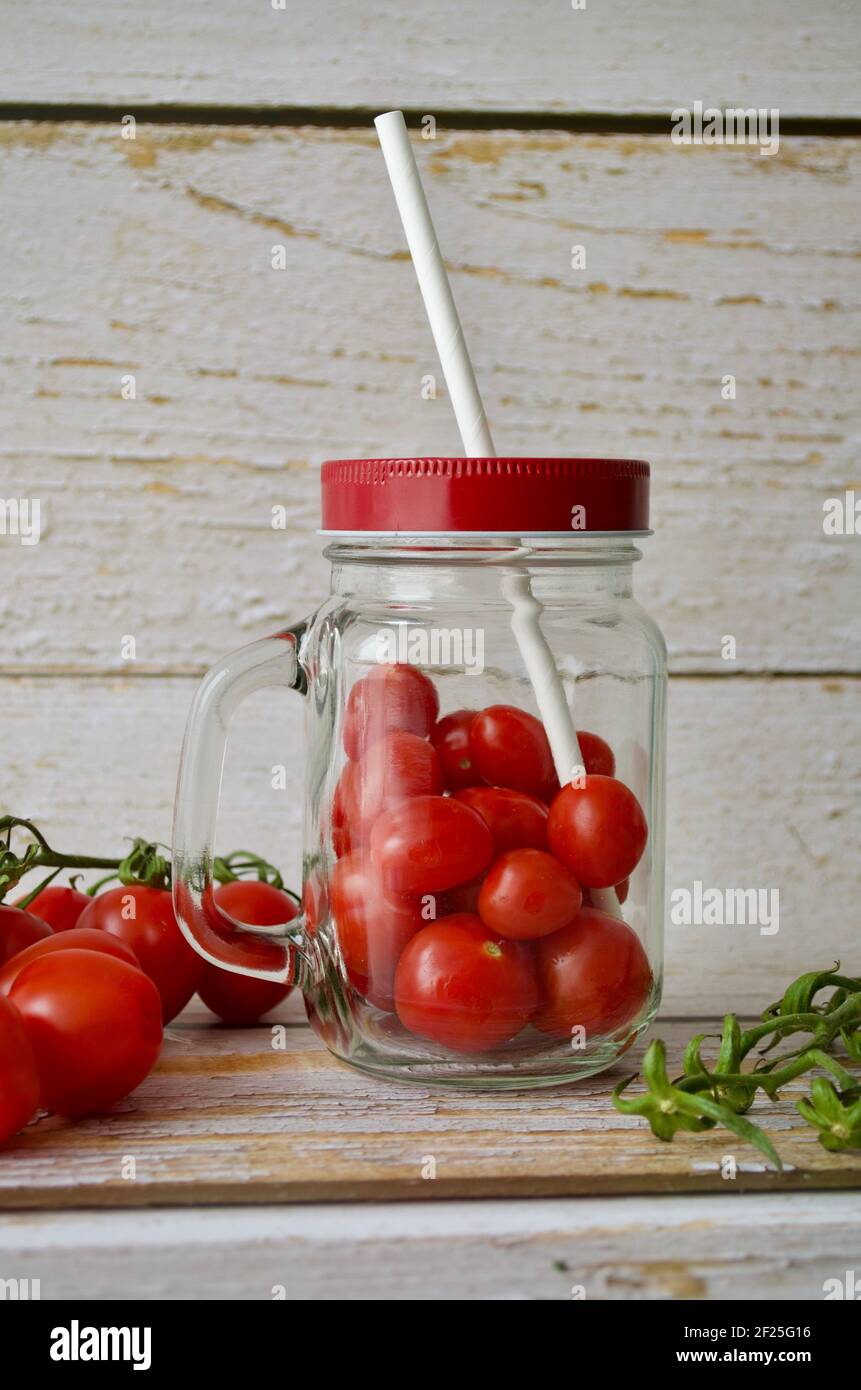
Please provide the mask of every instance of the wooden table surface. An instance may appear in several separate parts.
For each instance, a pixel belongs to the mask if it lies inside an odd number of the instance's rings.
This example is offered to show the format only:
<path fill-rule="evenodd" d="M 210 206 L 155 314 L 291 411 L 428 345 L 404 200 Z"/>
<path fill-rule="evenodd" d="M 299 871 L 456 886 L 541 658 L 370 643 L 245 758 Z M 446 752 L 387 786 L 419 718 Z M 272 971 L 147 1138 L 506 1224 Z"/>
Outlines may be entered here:
<path fill-rule="evenodd" d="M 784 1172 L 774 1173 L 758 1151 L 720 1130 L 659 1142 L 643 1121 L 616 1113 L 609 1096 L 614 1083 L 638 1070 L 642 1044 L 607 1072 L 569 1086 L 504 1094 L 447 1091 L 367 1077 L 332 1057 L 304 1020 L 300 1001 L 289 1001 L 272 1019 L 278 1043 L 273 1049 L 270 1026 L 235 1029 L 213 1024 L 199 1004 L 170 1027 L 162 1058 L 150 1078 L 112 1113 L 75 1122 L 49 1116 L 31 1126 L 0 1155 L 0 1209 L 24 1209 L 300 1202 L 711 1192 L 732 1190 L 781 1191 L 861 1187 L 861 1154 L 828 1155 L 795 1110 L 794 1097 L 806 1093 L 801 1081 L 778 1102 L 758 1101 L 750 1116 L 768 1130 L 785 1164 Z M 686 1020 L 655 1025 L 668 1044 L 670 1074 L 678 1073 L 683 1045 L 696 1031 L 715 1031 L 715 1022 Z M 722 1176 L 728 1156 L 735 1160 L 736 1177 Z"/>
<path fill-rule="evenodd" d="M 263 1026 L 236 1030 L 213 1024 L 199 1004 L 171 1026 L 161 1062 L 145 1084 L 110 1114 L 72 1123 L 51 1116 L 34 1123 L 0 1155 L 0 1260 L 20 1276 L 42 1279 L 42 1297 L 301 1298 L 480 1298 L 588 1296 L 606 1298 L 703 1298 L 822 1297 L 822 1283 L 861 1256 L 861 1155 L 827 1155 L 796 1115 L 790 1090 L 779 1103 L 758 1102 L 754 1115 L 771 1135 L 787 1167 L 782 1175 L 769 1170 L 757 1151 L 720 1131 L 659 1143 L 643 1122 L 616 1114 L 609 1102 L 610 1084 L 635 1068 L 642 1046 L 613 1071 L 569 1087 L 504 1095 L 443 1092 L 369 1079 L 332 1058 L 307 1025 L 299 1000 L 291 999 Z M 673 1066 L 688 1035 L 714 1022 L 660 1021 Z M 272 1050 L 272 1022 L 283 1045 Z"/>

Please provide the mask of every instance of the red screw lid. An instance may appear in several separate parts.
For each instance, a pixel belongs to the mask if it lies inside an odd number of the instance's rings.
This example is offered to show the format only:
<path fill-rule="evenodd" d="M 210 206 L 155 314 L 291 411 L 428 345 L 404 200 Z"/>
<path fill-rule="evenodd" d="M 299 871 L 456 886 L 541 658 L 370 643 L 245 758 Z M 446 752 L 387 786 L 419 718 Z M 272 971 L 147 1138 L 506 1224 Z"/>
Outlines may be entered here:
<path fill-rule="evenodd" d="M 503 536 L 648 533 L 650 464 L 636 460 L 589 458 L 455 458 L 340 459 L 325 462 L 321 469 L 323 534 L 429 535 L 468 534 Z"/>

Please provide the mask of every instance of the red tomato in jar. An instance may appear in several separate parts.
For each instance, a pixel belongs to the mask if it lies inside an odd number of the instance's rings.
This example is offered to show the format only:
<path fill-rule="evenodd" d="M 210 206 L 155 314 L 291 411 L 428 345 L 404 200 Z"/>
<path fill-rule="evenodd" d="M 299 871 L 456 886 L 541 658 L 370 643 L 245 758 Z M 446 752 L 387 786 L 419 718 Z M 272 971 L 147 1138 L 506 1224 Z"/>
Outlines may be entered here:
<path fill-rule="evenodd" d="M 355 784 L 358 765 L 354 762 L 348 762 L 343 769 L 336 785 L 332 801 L 331 814 L 331 831 L 333 851 L 338 858 L 350 852 L 352 848 L 353 834 L 350 821 L 355 821 Z"/>
<path fill-rule="evenodd" d="M 425 927 L 406 945 L 395 973 L 395 1000 L 398 1017 L 407 1031 L 456 1051 L 479 1052 L 499 1047 L 516 1036 L 530 1020 L 539 999 L 530 949 L 522 943 L 500 939 L 476 916 L 461 913 Z"/>
<path fill-rule="evenodd" d="M 370 839 L 371 855 L 385 890 L 390 894 L 420 895 L 441 892 L 478 876 L 489 865 L 493 851 L 493 842 L 490 830 L 478 814 L 457 800 L 440 796 L 421 796 L 412 798 L 385 812 L 374 824 Z"/>
<path fill-rule="evenodd" d="M 510 788 L 539 797 L 555 783 L 556 777 L 549 743 L 542 723 L 530 713 L 511 706 L 497 705 L 486 708 L 475 717 L 470 729 L 470 749 L 474 766 L 484 781 L 494 786 Z"/>
<path fill-rule="evenodd" d="M 652 977 L 647 957 L 638 937 L 626 923 L 592 908 L 584 908 L 574 920 L 559 931 L 535 943 L 534 951 L 541 1002 L 532 1021 L 534 1027 L 555 1037 L 570 1037 L 574 1028 L 583 1026 L 589 1039 L 612 1033 L 632 1020 L 642 1009 L 650 992 Z"/>
<path fill-rule="evenodd" d="M 548 808 L 543 801 L 528 794 L 503 787 L 485 787 L 469 787 L 454 794 L 455 798 L 469 806 L 479 814 L 491 830 L 496 855 L 518 848 L 546 849 Z"/>
<path fill-rule="evenodd" d="M 478 899 L 484 880 L 484 876 L 479 876 L 435 896 L 437 918 L 464 913 L 474 915 L 478 914 Z"/>
<path fill-rule="evenodd" d="M 141 970 L 105 953 L 83 950 L 65 950 L 47 954 L 31 962 L 16 978 L 9 997 L 21 1015 L 38 1064 L 41 1105 L 58 1114 L 72 1116 L 103 1110 L 133 1091 L 149 1073 L 158 1057 L 162 1040 L 161 1001 L 155 985 Z"/>
<path fill-rule="evenodd" d="M 302 897 L 302 911 L 304 915 L 306 933 L 310 936 L 314 936 L 328 912 L 328 886 L 326 878 L 319 866 L 308 870 L 303 884 Z"/>
<path fill-rule="evenodd" d="M 91 928 L 72 928 L 66 931 L 59 931 L 44 939 L 36 942 L 9 960 L 0 970 L 0 994 L 8 995 L 17 976 L 31 961 L 51 952 L 72 949 L 101 951 L 140 969 L 139 963 L 132 949 L 123 942 L 104 932 Z"/>
<path fill-rule="evenodd" d="M 47 923 L 27 911 L 11 905 L 0 903 L 0 965 L 37 941 L 45 939 L 53 935 L 53 930 Z"/>
<path fill-rule="evenodd" d="M 615 758 L 612 750 L 606 742 L 598 736 L 587 731 L 576 731 L 582 759 L 582 767 L 586 774 L 613 775 L 615 771 Z M 542 800 L 549 805 L 562 789 L 557 775 L 541 791 Z"/>
<path fill-rule="evenodd" d="M 337 938 L 348 976 L 355 989 L 377 1007 L 390 1013 L 394 1008 L 394 975 L 401 954 L 408 941 L 426 924 L 421 899 L 393 898 L 385 896 L 378 876 L 367 854 L 356 853 L 340 860 L 332 870 L 330 893 L 331 908 Z"/>
<path fill-rule="evenodd" d="M 31 901 L 26 910 L 48 924 L 54 932 L 63 932 L 75 927 L 81 914 L 92 900 L 88 895 L 68 886 L 50 885 L 45 888 Z"/>
<path fill-rule="evenodd" d="M 561 785 L 559 782 L 558 777 L 554 777 L 553 781 L 549 783 L 542 789 L 541 798 L 542 803 L 549 807 L 561 789 Z"/>
<path fill-rule="evenodd" d="M 615 759 L 612 749 L 601 737 L 593 733 L 577 730 L 577 737 L 580 748 L 584 768 L 587 775 L 596 775 L 613 776 L 616 770 Z"/>
<path fill-rule="evenodd" d="M 204 961 L 184 938 L 173 911 L 171 896 L 168 890 L 132 885 L 121 885 L 96 896 L 79 919 L 79 927 L 91 927 L 106 931 L 132 948 L 143 972 L 153 980 L 162 999 L 164 1024 L 168 1023 L 183 1009 L 197 989 L 203 972 Z"/>
<path fill-rule="evenodd" d="M 628 897 L 630 885 L 630 878 L 625 878 L 619 884 L 615 885 L 614 891 L 620 905 L 624 903 Z M 584 887 L 583 892 L 583 905 L 590 907 L 596 906 L 590 889 Z"/>
<path fill-rule="evenodd" d="M 224 1022 L 233 1025 L 251 1024 L 272 1010 L 289 995 L 292 986 L 241 975 L 205 962 L 197 991 L 203 1003 Z M 213 893 L 214 901 L 235 919 L 249 926 L 273 926 L 289 922 L 297 916 L 298 909 L 294 899 L 273 885 L 257 880 L 236 880 L 218 886 Z"/>
<path fill-rule="evenodd" d="M 552 853 L 564 863 L 582 886 L 593 888 L 611 887 L 628 877 L 642 856 L 647 840 L 647 823 L 639 802 L 627 786 L 615 778 L 597 775 L 586 775 L 582 786 L 567 784 L 551 804 L 548 822 L 548 844 Z"/>
<path fill-rule="evenodd" d="M 16 1134 L 32 1119 L 39 1106 L 39 1083 L 36 1057 L 19 1011 L 4 997 L 0 997 L 0 1097 L 0 1145 Z"/>
<path fill-rule="evenodd" d="M 447 789 L 453 791 L 474 785 L 482 780 L 474 767 L 470 748 L 469 731 L 476 714 L 475 710 L 461 709 L 442 717 L 431 732 L 431 740 L 439 756 Z"/>
<path fill-rule="evenodd" d="M 425 674 L 410 664 L 380 664 L 353 685 L 347 700 L 343 730 L 343 744 L 348 757 L 356 761 L 375 741 L 394 731 L 409 732 L 424 738 L 428 736 L 437 718 L 439 704 L 435 685 Z"/>
<path fill-rule="evenodd" d="M 541 938 L 560 929 L 576 917 L 582 905 L 582 895 L 579 885 L 559 860 L 539 849 L 525 848 L 511 851 L 495 861 L 485 878 L 478 900 L 479 914 L 486 925 L 503 937 L 518 940 Z"/>
<path fill-rule="evenodd" d="M 443 790 L 443 777 L 438 755 L 431 743 L 411 733 L 397 731 L 385 736 L 373 744 L 354 766 L 356 770 L 345 799 L 345 822 L 354 848 L 366 842 L 373 823 L 383 811 L 410 797 L 441 794 Z"/>

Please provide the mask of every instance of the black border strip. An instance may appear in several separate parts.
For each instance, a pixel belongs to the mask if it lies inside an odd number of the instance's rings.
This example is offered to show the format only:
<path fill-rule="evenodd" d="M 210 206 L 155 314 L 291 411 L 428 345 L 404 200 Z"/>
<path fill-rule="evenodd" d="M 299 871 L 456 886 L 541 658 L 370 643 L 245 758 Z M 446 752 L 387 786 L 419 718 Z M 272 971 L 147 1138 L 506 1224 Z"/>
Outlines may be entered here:
<path fill-rule="evenodd" d="M 329 128 L 371 128 L 378 107 L 292 106 L 255 107 L 242 105 L 156 104 L 130 102 L 124 104 L 25 102 L 0 102 L 0 121 L 115 123 L 131 113 L 139 123 L 278 127 L 311 126 Z M 486 110 L 406 108 L 404 112 L 408 125 L 419 127 L 425 114 L 432 114 L 442 129 L 481 130 L 545 130 L 605 134 L 667 135 L 672 120 L 671 113 L 607 113 L 587 111 L 562 112 L 518 110 Z M 780 134 L 784 136 L 861 137 L 861 116 L 828 116 L 786 115 L 780 114 Z"/>

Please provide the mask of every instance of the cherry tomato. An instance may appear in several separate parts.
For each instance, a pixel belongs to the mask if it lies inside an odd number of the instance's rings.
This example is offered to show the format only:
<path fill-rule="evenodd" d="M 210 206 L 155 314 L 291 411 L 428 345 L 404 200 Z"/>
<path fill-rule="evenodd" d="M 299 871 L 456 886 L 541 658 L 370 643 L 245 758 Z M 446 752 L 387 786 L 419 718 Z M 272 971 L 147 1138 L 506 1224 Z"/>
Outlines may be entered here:
<path fill-rule="evenodd" d="M 304 880 L 302 894 L 302 910 L 305 920 L 305 931 L 310 936 L 314 936 L 328 912 L 329 893 L 327 879 L 318 865 L 308 871 Z"/>
<path fill-rule="evenodd" d="M 373 823 L 383 811 L 410 797 L 441 794 L 443 790 L 443 777 L 438 755 L 431 743 L 411 733 L 397 731 L 385 736 L 373 744 L 355 765 L 356 770 L 345 799 L 345 820 L 353 848 L 366 842 Z"/>
<path fill-rule="evenodd" d="M 62 932 L 75 927 L 81 914 L 92 900 L 88 895 L 68 886 L 49 885 L 36 896 L 28 906 L 27 911 L 48 924 L 54 932 Z"/>
<path fill-rule="evenodd" d="M 205 962 L 197 991 L 203 1003 L 223 1022 L 234 1025 L 251 1024 L 272 1010 L 288 996 L 292 986 L 241 975 Z M 218 886 L 213 893 L 214 901 L 235 919 L 249 926 L 273 926 L 294 920 L 298 911 L 297 905 L 290 896 L 273 885 L 257 880 L 236 880 Z"/>
<path fill-rule="evenodd" d="M 579 883 L 586 887 L 611 887 L 628 877 L 642 856 L 647 840 L 647 822 L 638 800 L 626 785 L 611 776 L 587 775 L 582 786 L 568 784 L 560 792 L 551 805 L 548 823 L 548 841 L 550 849 L 570 870 Z"/>
<path fill-rule="evenodd" d="M 589 1039 L 612 1033 L 633 1019 L 645 1004 L 651 985 L 651 973 L 645 952 L 637 936 L 627 924 L 592 908 L 584 908 L 574 920 L 559 931 L 536 942 L 534 948 L 541 1002 L 532 1023 L 537 1029 L 556 1037 L 570 1037 L 575 1027 L 583 1026 Z"/>
<path fill-rule="evenodd" d="M 72 949 L 101 951 L 122 960 L 136 968 L 140 968 L 138 960 L 133 950 L 123 942 L 102 931 L 91 928 L 72 928 L 64 931 L 59 931 L 44 939 L 36 942 L 9 960 L 0 970 L 0 994 L 8 995 L 17 976 L 31 961 L 51 952 Z"/>
<path fill-rule="evenodd" d="M 589 774 L 613 775 L 615 771 L 615 759 L 612 750 L 606 742 L 598 736 L 587 731 L 578 731 L 577 735 L 585 772 Z M 561 790 L 561 785 L 555 771 L 553 776 L 540 788 L 540 800 L 549 806 Z"/>
<path fill-rule="evenodd" d="M 493 836 L 495 854 L 502 854 L 510 850 L 524 847 L 546 849 L 548 808 L 543 801 L 528 794 L 503 787 L 471 787 L 455 793 L 456 799 L 469 806 L 479 814 L 489 827 Z"/>
<path fill-rule="evenodd" d="M 561 789 L 561 785 L 559 782 L 558 777 L 554 777 L 553 781 L 547 784 L 542 790 L 540 800 L 548 809 Z"/>
<path fill-rule="evenodd" d="M 521 943 L 502 939 L 489 930 L 477 916 L 462 913 L 425 927 L 406 945 L 395 974 L 395 998 L 398 1017 L 406 1030 L 456 1051 L 477 1052 L 498 1047 L 512 1039 L 529 1021 L 539 1000 L 530 948 Z"/>
<path fill-rule="evenodd" d="M 253 1024 L 277 1007 L 290 994 L 292 986 L 241 975 L 206 963 L 198 993 L 205 1006 L 224 1023 L 234 1026 L 241 1026 Z"/>
<path fill-rule="evenodd" d="M 0 903 L 0 965 L 35 942 L 49 937 L 54 934 L 52 928 L 41 919 L 28 912 L 12 905 Z"/>
<path fill-rule="evenodd" d="M 38 1109 L 40 1091 L 36 1057 L 19 1011 L 4 997 L 0 997 L 0 1107 L 0 1145 L 28 1124 Z"/>
<path fill-rule="evenodd" d="M 617 884 L 616 883 L 614 890 L 620 905 L 626 901 L 629 893 L 630 881 L 627 877 Z M 583 888 L 583 905 L 590 907 L 595 906 L 592 893 L 588 888 Z"/>
<path fill-rule="evenodd" d="M 611 746 L 596 734 L 591 734 L 585 729 L 577 729 L 577 741 L 580 745 L 580 751 L 587 774 L 591 774 L 597 777 L 613 777 L 616 771 L 616 761 Z"/>
<path fill-rule="evenodd" d="M 140 969 L 101 951 L 70 950 L 53 952 L 33 961 L 17 976 L 9 998 L 21 1014 L 36 1057 L 40 1082 L 40 1104 L 60 1115 L 82 1115 L 107 1108 L 136 1088 L 151 1070 L 159 1054 L 162 1038 L 161 1006 L 157 988 Z"/>
<path fill-rule="evenodd" d="M 271 884 L 253 879 L 238 879 L 219 885 L 214 892 L 214 899 L 228 914 L 238 921 L 250 926 L 274 926 L 290 922 L 298 915 L 298 908 L 294 898 L 281 889 Z"/>
<path fill-rule="evenodd" d="M 555 783 L 555 771 L 550 748 L 544 728 L 539 720 L 527 712 L 511 706 L 497 705 L 486 708 L 477 715 L 470 728 L 470 748 L 474 765 L 485 782 L 495 786 L 510 788 L 540 797 Z"/>
<path fill-rule="evenodd" d="M 579 886 L 565 867 L 553 856 L 539 849 L 525 848 L 507 852 L 493 864 L 486 877 L 479 896 L 478 911 L 485 924 L 500 935 L 514 940 L 540 938 L 558 930 L 576 917 L 582 905 L 582 894 Z"/>
<path fill-rule="evenodd" d="M 357 991 L 377 1007 L 390 1013 L 394 1008 L 393 984 L 396 967 L 404 946 L 426 923 L 421 899 L 395 898 L 384 895 L 378 874 L 366 854 L 357 853 L 340 860 L 333 869 L 331 880 L 331 907 L 338 942 L 348 976 Z"/>
<path fill-rule="evenodd" d="M 419 796 L 403 802 L 382 814 L 373 826 L 370 839 L 371 853 L 386 892 L 413 896 L 436 893 L 466 882 L 482 873 L 492 859 L 493 843 L 490 830 L 477 813 L 457 800 L 440 796 Z"/>
<path fill-rule="evenodd" d="M 469 731 L 476 714 L 475 710 L 461 709 L 448 714 L 438 721 L 431 733 L 431 741 L 436 749 L 441 761 L 446 788 L 453 791 L 474 785 L 482 780 L 473 765 L 469 739 Z"/>
<path fill-rule="evenodd" d="M 402 664 L 380 664 L 353 685 L 347 701 L 343 731 L 343 744 L 348 757 L 357 760 L 373 743 L 388 733 L 399 730 L 425 737 L 430 733 L 438 714 L 438 696 L 433 682 L 414 666 Z"/>
<path fill-rule="evenodd" d="M 478 914 L 478 899 L 484 880 L 482 875 L 436 895 L 437 918 L 458 914 L 467 913 L 473 915 Z"/>
<path fill-rule="evenodd" d="M 138 958 L 141 968 L 154 982 L 162 999 L 164 1024 L 170 1022 L 185 1006 L 197 989 L 205 963 L 183 937 L 172 908 L 171 895 L 167 890 L 131 885 L 121 885 L 96 896 L 79 920 L 79 927 L 92 927 L 106 931 L 130 946 Z"/>
<path fill-rule="evenodd" d="M 352 850 L 353 832 L 350 821 L 355 821 L 355 786 L 358 768 L 358 764 L 351 761 L 344 766 L 337 782 L 332 800 L 331 815 L 331 826 L 332 844 L 335 855 L 339 858 Z"/>

